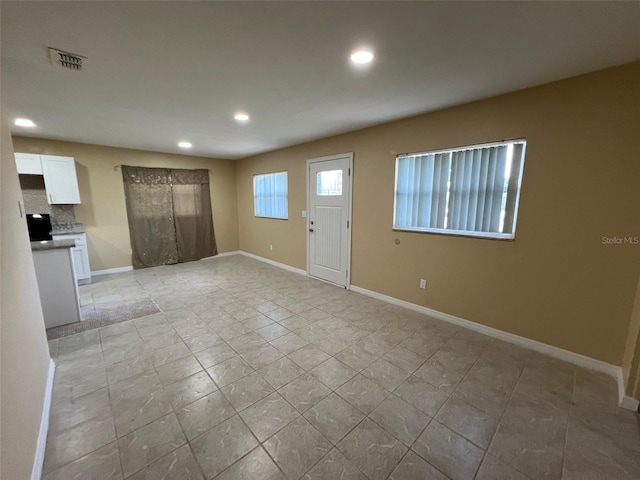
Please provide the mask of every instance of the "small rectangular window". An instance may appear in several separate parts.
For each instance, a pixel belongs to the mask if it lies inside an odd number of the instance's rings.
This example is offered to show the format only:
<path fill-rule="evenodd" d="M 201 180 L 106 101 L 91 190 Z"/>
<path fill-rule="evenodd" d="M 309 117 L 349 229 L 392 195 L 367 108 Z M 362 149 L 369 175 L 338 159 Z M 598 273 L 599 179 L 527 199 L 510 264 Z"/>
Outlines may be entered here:
<path fill-rule="evenodd" d="M 288 219 L 288 195 L 287 172 L 272 173 L 259 175 L 254 175 L 254 212 L 256 217 L 262 217 L 284 219 Z"/>
<path fill-rule="evenodd" d="M 342 195 L 342 170 L 335 170 L 331 171 L 322 171 L 317 173 L 317 196 L 338 196 Z"/>
<path fill-rule="evenodd" d="M 493 238 L 514 239 L 526 142 L 522 140 L 421 153 L 397 155 L 396 161 L 394 229 Z"/>

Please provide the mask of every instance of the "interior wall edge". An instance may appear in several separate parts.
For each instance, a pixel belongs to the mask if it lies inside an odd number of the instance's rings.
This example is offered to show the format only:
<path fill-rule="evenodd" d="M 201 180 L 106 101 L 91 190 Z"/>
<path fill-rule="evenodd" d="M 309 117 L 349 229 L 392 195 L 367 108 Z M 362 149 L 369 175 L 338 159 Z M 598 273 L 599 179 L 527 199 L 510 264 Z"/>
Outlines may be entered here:
<path fill-rule="evenodd" d="M 56 366 L 54 361 L 50 359 L 46 388 L 40 427 L 32 473 L 31 474 L 31 480 L 40 480 L 42 476 L 49 426 L 53 387 Z"/>
<path fill-rule="evenodd" d="M 19 206 L 22 198 L 12 142 L 6 118 L 2 117 L 1 122 L 0 202 L 1 217 L 0 228 L 0 262 L 2 266 L 0 277 L 0 371 L 2 382 L 0 394 L 0 467 L 2 478 L 27 479 L 32 474 L 42 427 L 42 413 L 48 409 L 45 402 L 48 380 L 51 374 L 51 363 L 33 258 L 26 224 Z"/>
<path fill-rule="evenodd" d="M 640 400 L 640 277 L 639 279 L 633 309 L 629 325 L 622 366 L 626 392 L 631 397 Z"/>

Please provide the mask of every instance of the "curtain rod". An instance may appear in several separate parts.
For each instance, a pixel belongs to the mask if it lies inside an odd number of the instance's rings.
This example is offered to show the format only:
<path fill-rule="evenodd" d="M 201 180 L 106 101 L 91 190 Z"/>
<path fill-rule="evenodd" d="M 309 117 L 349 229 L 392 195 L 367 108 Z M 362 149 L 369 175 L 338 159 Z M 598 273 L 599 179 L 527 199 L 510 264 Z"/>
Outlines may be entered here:
<path fill-rule="evenodd" d="M 115 165 L 113 169 L 115 171 L 117 171 L 117 169 L 121 169 L 123 165 Z M 211 173 L 212 173 L 212 170 L 210 169 L 186 169 L 189 170 L 206 170 Z M 141 168 L 164 168 L 166 167 L 138 167 Z M 173 168 L 167 168 L 167 169 L 171 170 Z"/>

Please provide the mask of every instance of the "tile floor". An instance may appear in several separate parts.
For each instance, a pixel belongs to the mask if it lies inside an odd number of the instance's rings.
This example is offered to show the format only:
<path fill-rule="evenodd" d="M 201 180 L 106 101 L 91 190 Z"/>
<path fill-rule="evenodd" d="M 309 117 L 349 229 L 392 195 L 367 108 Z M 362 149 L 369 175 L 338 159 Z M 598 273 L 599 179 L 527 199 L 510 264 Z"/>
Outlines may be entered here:
<path fill-rule="evenodd" d="M 149 296 L 162 312 L 51 341 L 51 353 L 57 363 L 44 480 L 159 479 L 395 479 L 640 479 L 640 433 L 637 414 L 616 407 L 616 383 L 610 378 L 388 304 L 242 257 L 235 256 L 114 275 L 82 288 L 82 295 L 118 305 L 122 297 Z"/>

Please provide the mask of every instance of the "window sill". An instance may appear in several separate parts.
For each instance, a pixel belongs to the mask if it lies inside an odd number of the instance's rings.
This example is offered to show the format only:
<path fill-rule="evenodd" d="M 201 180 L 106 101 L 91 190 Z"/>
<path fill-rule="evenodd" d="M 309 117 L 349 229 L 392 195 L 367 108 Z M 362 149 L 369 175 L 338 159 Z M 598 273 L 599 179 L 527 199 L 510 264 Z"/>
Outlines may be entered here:
<path fill-rule="evenodd" d="M 254 218 L 270 219 L 279 220 L 288 220 L 288 217 L 276 217 L 264 216 L 254 215 Z"/>
<path fill-rule="evenodd" d="M 481 233 L 482 232 L 475 233 L 460 231 L 432 230 L 403 229 L 394 227 L 391 231 L 422 234 L 431 234 L 444 236 L 448 236 L 489 240 L 494 240 L 510 242 L 515 242 L 515 235 L 503 234 Z"/>

